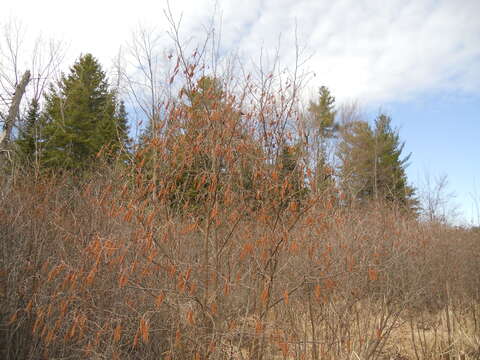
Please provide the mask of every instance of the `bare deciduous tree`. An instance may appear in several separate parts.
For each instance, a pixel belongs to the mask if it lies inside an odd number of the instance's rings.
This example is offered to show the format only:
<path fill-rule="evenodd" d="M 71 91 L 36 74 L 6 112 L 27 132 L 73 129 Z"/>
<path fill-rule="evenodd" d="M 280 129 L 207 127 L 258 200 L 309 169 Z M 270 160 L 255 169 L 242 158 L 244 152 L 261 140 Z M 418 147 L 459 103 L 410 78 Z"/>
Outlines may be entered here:
<path fill-rule="evenodd" d="M 0 136 L 0 148 L 5 149 L 8 145 L 11 135 L 15 120 L 18 115 L 21 101 L 31 77 L 30 71 L 26 70 L 20 81 L 16 86 L 8 111 L 8 113 L 4 121 L 3 131 Z"/>
<path fill-rule="evenodd" d="M 10 140 L 15 127 L 25 108 L 25 104 L 34 100 L 39 102 L 48 83 L 55 76 L 63 58 L 63 44 L 52 40 L 48 41 L 39 36 L 31 42 L 27 35 L 26 29 L 20 21 L 12 19 L 2 26 L 0 37 L 0 119 L 3 123 L 3 131 L 0 145 L 2 150 L 6 149 Z"/>
<path fill-rule="evenodd" d="M 444 174 L 433 178 L 428 172 L 425 172 L 423 183 L 420 187 L 419 195 L 422 209 L 423 216 L 427 221 L 434 222 L 446 223 L 454 221 L 458 216 L 458 207 L 454 202 L 456 194 L 448 190 L 448 176 Z"/>

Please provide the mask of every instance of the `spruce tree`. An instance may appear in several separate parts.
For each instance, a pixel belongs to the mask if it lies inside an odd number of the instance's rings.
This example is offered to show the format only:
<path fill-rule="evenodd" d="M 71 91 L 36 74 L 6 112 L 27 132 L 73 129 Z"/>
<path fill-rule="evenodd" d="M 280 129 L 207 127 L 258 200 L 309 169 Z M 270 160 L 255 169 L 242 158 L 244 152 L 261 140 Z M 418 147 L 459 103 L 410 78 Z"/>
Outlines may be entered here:
<path fill-rule="evenodd" d="M 279 180 L 279 185 L 282 190 L 280 192 L 283 196 L 283 201 L 288 200 L 283 204 L 287 205 L 291 201 L 295 201 L 299 202 L 304 199 L 307 193 L 307 189 L 305 184 L 303 171 L 300 165 L 301 151 L 301 147 L 299 144 L 291 145 L 284 144 L 281 149 L 280 155 L 278 160 L 280 169 Z"/>
<path fill-rule="evenodd" d="M 336 112 L 335 107 L 335 99 L 328 88 L 322 85 L 319 90 L 318 102 L 310 101 L 308 110 L 312 116 L 310 124 L 314 131 L 316 136 L 320 138 L 325 139 L 333 137 L 338 127 L 335 121 Z"/>
<path fill-rule="evenodd" d="M 38 140 L 40 137 L 41 124 L 40 126 L 40 107 L 38 102 L 35 98 L 30 104 L 25 118 L 19 132 L 16 142 L 16 148 L 20 161 L 26 163 L 35 161 L 40 149 L 41 144 Z"/>
<path fill-rule="evenodd" d="M 378 168 L 383 170 L 378 172 L 376 181 L 379 193 L 383 195 L 383 197 L 389 201 L 396 201 L 401 203 L 412 209 L 416 209 L 418 202 L 415 196 L 415 189 L 408 184 L 405 168 L 407 168 L 411 153 L 402 158 L 405 143 L 400 141 L 399 132 L 391 127 L 391 118 L 382 114 L 375 120 L 375 133 L 376 143 L 379 148 L 378 157 Z"/>
<path fill-rule="evenodd" d="M 334 184 L 331 175 L 331 168 L 328 163 L 327 158 L 327 145 L 329 140 L 335 137 L 338 130 L 338 125 L 335 119 L 336 115 L 335 104 L 335 98 L 327 87 L 321 86 L 319 90 L 318 101 L 310 101 L 308 109 L 308 126 L 311 131 L 309 142 L 312 156 L 311 160 L 315 170 L 314 175 L 314 184 L 317 191 L 324 189 L 328 185 Z"/>
<path fill-rule="evenodd" d="M 223 166 L 221 159 L 213 159 L 211 152 L 211 143 L 208 138 L 215 132 L 215 127 L 222 125 L 212 119 L 214 111 L 219 113 L 225 105 L 225 94 L 219 79 L 209 76 L 202 76 L 192 89 L 183 89 L 180 95 L 185 95 L 185 101 L 182 106 L 184 114 L 181 129 L 181 135 L 178 135 L 178 141 L 186 146 L 188 152 L 177 154 L 182 161 L 183 167 L 178 173 L 177 187 L 182 190 L 175 195 L 174 205 L 182 205 L 186 202 L 195 208 L 203 204 L 208 197 L 208 189 L 210 185 L 210 177 Z M 202 186 L 197 186 L 198 179 L 205 175 L 207 179 Z"/>
<path fill-rule="evenodd" d="M 137 150 L 137 162 L 141 165 L 144 175 L 144 180 L 153 182 L 156 186 L 160 184 L 163 177 L 168 176 L 173 176 L 175 180 L 174 190 L 169 195 L 169 204 L 177 210 L 199 208 L 205 201 L 209 184 L 209 176 L 212 171 L 213 164 L 211 154 L 211 149 L 208 145 L 208 136 L 212 134 L 214 122 L 211 118 L 213 112 L 224 106 L 224 94 L 219 80 L 213 77 L 203 76 L 190 87 L 185 87 L 181 89 L 176 100 L 175 116 L 169 117 L 168 131 L 161 130 L 153 123 L 159 119 L 150 119 L 146 129 L 140 139 L 140 143 Z M 198 180 L 203 177 L 207 179 L 203 185 L 198 186 Z M 163 144 L 161 148 L 156 147 L 160 139 Z"/>
<path fill-rule="evenodd" d="M 128 138 L 126 120 L 126 114 L 124 106 L 118 102 L 114 91 L 110 90 L 106 76 L 99 63 L 90 53 L 79 58 L 70 70 L 68 76 L 63 75 L 57 87 L 51 86 L 49 93 L 45 97 L 46 102 L 44 111 L 45 125 L 43 131 L 41 163 L 47 167 L 70 169 L 82 169 L 88 167 L 102 148 L 106 148 L 105 153 L 113 155 L 121 149 Z"/>
<path fill-rule="evenodd" d="M 343 132 L 342 139 L 338 149 L 338 153 L 341 164 L 341 179 L 343 188 L 354 198 L 362 201 L 371 199 L 397 202 L 414 209 L 416 202 L 414 195 L 414 189 L 408 185 L 405 169 L 410 156 L 402 157 L 404 145 L 400 140 L 399 133 L 391 127 L 391 119 L 382 113 L 376 118 L 373 129 L 367 122 L 359 121 L 351 123 Z"/>

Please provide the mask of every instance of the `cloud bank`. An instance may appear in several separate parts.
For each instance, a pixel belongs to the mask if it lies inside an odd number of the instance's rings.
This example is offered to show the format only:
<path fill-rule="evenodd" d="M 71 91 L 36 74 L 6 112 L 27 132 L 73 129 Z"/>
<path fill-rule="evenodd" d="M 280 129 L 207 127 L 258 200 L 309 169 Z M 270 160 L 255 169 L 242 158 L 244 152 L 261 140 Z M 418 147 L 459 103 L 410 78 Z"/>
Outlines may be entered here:
<path fill-rule="evenodd" d="M 366 104 L 377 104 L 397 100 L 407 100 L 423 94 L 443 92 L 480 96 L 480 2 L 476 0 L 441 1 L 431 0 L 416 1 L 394 0 L 339 0 L 335 1 L 301 0 L 253 0 L 241 2 L 237 0 L 222 0 L 215 5 L 211 0 L 181 0 L 170 3 L 175 17 L 182 15 L 182 33 L 184 37 L 196 36 L 211 19 L 214 9 L 221 18 L 221 44 L 224 51 L 237 49 L 245 58 L 258 59 L 261 47 L 266 51 L 274 49 L 280 43 L 281 63 L 293 65 L 296 27 L 300 45 L 307 48 L 306 54 L 312 54 L 307 66 L 316 74 L 310 86 L 328 85 L 339 100 L 357 99 Z M 71 41 L 71 52 L 92 52 L 103 60 L 112 59 L 137 25 L 155 25 L 160 32 L 167 27 L 163 11 L 168 4 L 164 1 L 96 1 L 86 0 L 75 8 L 63 1 L 54 0 L 46 2 L 19 0 L 13 4 L 8 4 L 3 16 L 15 16 L 23 20 L 29 27 Z"/>
<path fill-rule="evenodd" d="M 282 55 L 287 58 L 292 54 L 295 44 L 292 34 L 296 22 L 300 41 L 305 43 L 313 54 L 308 66 L 317 74 L 313 82 L 328 85 L 339 98 L 359 99 L 368 103 L 407 99 L 429 92 L 457 92 L 480 95 L 480 22 L 477 17 L 480 12 L 480 1 L 359 1 L 341 0 L 336 2 L 314 1 L 267 0 L 255 1 L 252 9 L 238 11 L 238 3 L 232 2 L 224 5 L 224 29 L 226 43 L 238 44 L 239 48 L 253 56 L 258 49 L 259 44 L 277 45 L 278 33 L 282 33 Z"/>

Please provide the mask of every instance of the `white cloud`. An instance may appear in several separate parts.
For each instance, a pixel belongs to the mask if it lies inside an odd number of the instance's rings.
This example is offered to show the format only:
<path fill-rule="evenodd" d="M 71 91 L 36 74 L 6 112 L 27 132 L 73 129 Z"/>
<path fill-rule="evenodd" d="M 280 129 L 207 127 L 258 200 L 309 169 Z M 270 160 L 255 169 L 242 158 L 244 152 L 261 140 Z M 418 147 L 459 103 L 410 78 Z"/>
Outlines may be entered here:
<path fill-rule="evenodd" d="M 345 0 L 330 1 L 308 0 L 253 0 L 249 1 L 226 0 L 218 2 L 217 11 L 222 14 L 222 43 L 225 49 L 239 48 L 240 53 L 250 58 L 258 58 L 260 47 L 274 49 L 281 33 L 282 63 L 292 63 L 294 48 L 294 29 L 297 22 L 300 44 L 306 43 L 310 52 L 314 54 L 308 66 L 317 74 L 311 85 L 327 84 L 339 99 L 355 98 L 363 102 L 376 104 L 396 99 L 407 99 L 423 93 L 445 91 L 480 94 L 480 2 L 476 0 L 442 1 L 429 0 L 419 1 L 393 0 L 389 1 Z M 70 52 L 73 59 L 81 52 L 92 52 L 107 65 L 130 36 L 132 29 L 139 24 L 153 26 L 161 30 L 167 28 L 163 11 L 166 6 L 166 1 L 95 1 L 87 0 L 82 2 L 18 0 L 9 4 L 0 16 L 0 21 L 5 21 L 5 17 L 15 16 L 23 21 L 34 34 L 39 31 L 71 42 Z M 187 1 L 171 1 L 175 17 L 183 12 L 182 33 L 186 38 L 202 33 L 202 26 L 209 23 L 215 2 L 207 0 Z"/>
<path fill-rule="evenodd" d="M 300 35 L 315 54 L 309 63 L 316 76 L 315 81 L 328 85 L 339 98 L 358 98 L 367 102 L 409 98 L 424 92 L 435 91 L 453 91 L 480 92 L 480 23 L 477 18 L 480 8 L 479 1 L 409 1 L 350 1 L 342 0 L 334 2 L 308 1 L 263 1 L 262 15 L 251 25 L 240 42 L 240 47 L 253 54 L 262 38 L 266 40 L 263 44 L 275 44 L 276 36 L 282 31 L 284 35 L 282 47 L 285 58 L 289 57 L 294 46 L 292 33 L 296 19 Z M 227 16 L 223 22 L 230 23 Z"/>

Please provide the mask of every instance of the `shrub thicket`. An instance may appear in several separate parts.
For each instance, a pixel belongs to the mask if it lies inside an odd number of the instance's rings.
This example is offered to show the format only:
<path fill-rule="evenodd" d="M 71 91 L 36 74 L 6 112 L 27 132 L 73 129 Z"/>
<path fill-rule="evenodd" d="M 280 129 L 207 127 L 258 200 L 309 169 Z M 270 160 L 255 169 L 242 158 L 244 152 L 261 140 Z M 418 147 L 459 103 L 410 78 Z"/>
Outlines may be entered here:
<path fill-rule="evenodd" d="M 196 53 L 188 60 L 180 51 L 168 87 L 181 89 L 179 95 L 156 102 L 148 132 L 130 161 L 114 161 L 99 155 L 86 173 L 74 174 L 65 169 L 58 175 L 32 176 L 27 168 L 17 168 L 2 178 L 0 200 L 1 358 L 9 359 L 71 358 L 122 359 L 297 359 L 474 358 L 479 356 L 480 274 L 480 243 L 478 233 L 455 229 L 439 224 L 420 222 L 399 202 L 386 196 L 347 202 L 332 180 L 312 190 L 319 176 L 311 171 L 299 121 L 297 83 L 270 74 L 256 82 L 247 77 L 241 89 L 229 90 L 230 83 L 221 77 L 206 76 Z"/>

